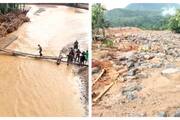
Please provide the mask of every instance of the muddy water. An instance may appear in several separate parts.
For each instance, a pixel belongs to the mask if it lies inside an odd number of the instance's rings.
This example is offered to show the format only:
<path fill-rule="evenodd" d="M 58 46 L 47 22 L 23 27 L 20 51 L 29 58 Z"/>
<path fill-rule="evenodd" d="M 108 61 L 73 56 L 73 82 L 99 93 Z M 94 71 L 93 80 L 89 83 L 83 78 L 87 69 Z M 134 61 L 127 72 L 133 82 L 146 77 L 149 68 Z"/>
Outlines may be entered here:
<path fill-rule="evenodd" d="M 0 116 L 85 116 L 85 111 L 84 106 L 80 100 L 81 95 L 77 80 L 73 72 L 73 66 L 67 67 L 65 63 L 58 66 L 52 62 L 27 58 L 6 56 L 0 55 Z M 82 49 L 87 49 L 87 29 L 88 11 L 64 6 L 29 6 L 32 8 L 28 14 L 31 20 L 31 22 L 23 24 L 17 31 L 12 34 L 18 35 L 18 40 L 15 41 L 7 48 L 10 49 L 18 50 L 30 53 L 37 53 L 37 44 L 40 44 L 44 48 L 43 54 L 50 55 L 58 55 L 60 50 L 65 46 L 71 43 L 77 39 L 80 43 Z M 39 13 L 37 11 L 38 9 Z"/>

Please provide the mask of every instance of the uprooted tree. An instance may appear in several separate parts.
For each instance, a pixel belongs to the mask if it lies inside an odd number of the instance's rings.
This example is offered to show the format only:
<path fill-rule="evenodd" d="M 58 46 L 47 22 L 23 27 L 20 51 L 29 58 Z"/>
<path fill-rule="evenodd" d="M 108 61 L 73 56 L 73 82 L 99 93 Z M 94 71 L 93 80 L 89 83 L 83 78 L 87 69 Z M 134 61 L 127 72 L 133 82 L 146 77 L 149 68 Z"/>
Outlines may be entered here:
<path fill-rule="evenodd" d="M 98 3 L 97 3 L 93 5 L 92 8 L 92 29 L 93 39 L 95 39 L 96 35 L 97 35 L 101 32 L 99 32 L 101 28 L 102 29 L 103 37 L 104 39 L 106 35 L 105 34 L 105 28 L 108 28 L 109 26 L 109 22 L 105 20 L 104 15 L 106 10 L 104 6 L 102 4 Z"/>

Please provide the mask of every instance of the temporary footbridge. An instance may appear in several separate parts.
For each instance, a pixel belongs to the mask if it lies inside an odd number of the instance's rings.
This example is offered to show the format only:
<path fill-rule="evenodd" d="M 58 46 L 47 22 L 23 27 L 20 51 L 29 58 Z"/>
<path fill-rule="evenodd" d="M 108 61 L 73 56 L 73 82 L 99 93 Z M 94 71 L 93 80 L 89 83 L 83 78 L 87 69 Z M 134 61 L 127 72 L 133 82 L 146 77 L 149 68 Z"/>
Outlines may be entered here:
<path fill-rule="evenodd" d="M 2 54 L 14 56 L 20 56 L 33 58 L 37 59 L 52 60 L 56 61 L 56 63 L 65 62 L 67 62 L 67 57 L 61 57 L 61 53 L 59 56 L 40 56 L 36 54 L 28 53 L 17 51 L 12 50 L 8 49 L 0 49 L 0 53 Z M 70 63 L 68 64 L 81 65 L 77 62 L 72 62 L 74 63 Z M 83 64 L 82 66 L 89 66 L 87 64 Z"/>

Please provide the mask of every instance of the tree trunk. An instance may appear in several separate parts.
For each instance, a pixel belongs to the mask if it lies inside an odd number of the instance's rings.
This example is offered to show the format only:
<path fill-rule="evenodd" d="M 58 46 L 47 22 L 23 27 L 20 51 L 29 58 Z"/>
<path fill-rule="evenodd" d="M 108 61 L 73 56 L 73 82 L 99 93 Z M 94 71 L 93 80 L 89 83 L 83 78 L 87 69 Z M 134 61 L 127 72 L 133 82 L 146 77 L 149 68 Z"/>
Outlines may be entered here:
<path fill-rule="evenodd" d="M 102 28 L 103 36 L 104 39 L 106 37 L 105 30 L 106 29 Z"/>

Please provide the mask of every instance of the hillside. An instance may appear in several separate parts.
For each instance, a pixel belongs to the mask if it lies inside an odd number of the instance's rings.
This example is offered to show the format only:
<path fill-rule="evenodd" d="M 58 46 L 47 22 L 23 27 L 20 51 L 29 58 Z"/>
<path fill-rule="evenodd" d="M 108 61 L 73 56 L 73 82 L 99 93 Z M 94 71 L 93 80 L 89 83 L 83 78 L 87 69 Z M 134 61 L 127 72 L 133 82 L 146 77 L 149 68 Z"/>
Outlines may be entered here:
<path fill-rule="evenodd" d="M 172 8 L 172 7 L 176 8 L 180 8 L 180 4 L 174 3 L 131 3 L 133 4 L 128 4 L 130 5 L 126 6 L 126 9 L 135 10 L 163 10 L 165 8 Z"/>
<path fill-rule="evenodd" d="M 169 8 L 173 8 L 174 10 L 180 8 L 180 5 L 178 4 L 165 4 L 145 3 L 138 3 L 134 4 L 131 4 L 129 5 L 125 8 L 118 8 L 110 10 L 105 13 L 105 19 L 109 21 L 111 23 L 111 27 L 123 27 L 127 26 L 132 27 L 138 27 L 144 29 L 151 29 L 160 30 L 167 29 L 167 24 L 169 16 L 170 15 L 163 16 L 162 12 L 166 9 L 167 11 Z"/>

